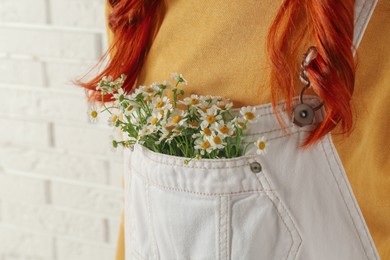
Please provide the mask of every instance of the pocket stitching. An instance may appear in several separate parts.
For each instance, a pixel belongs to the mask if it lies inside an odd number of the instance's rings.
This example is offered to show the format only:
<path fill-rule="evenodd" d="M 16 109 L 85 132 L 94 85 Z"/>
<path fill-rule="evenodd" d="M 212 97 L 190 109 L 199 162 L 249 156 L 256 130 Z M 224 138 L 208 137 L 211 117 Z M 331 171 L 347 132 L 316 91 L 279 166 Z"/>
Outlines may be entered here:
<path fill-rule="evenodd" d="M 143 181 L 145 181 L 151 184 L 151 186 L 155 186 L 164 189 L 171 191 L 182 192 L 188 193 L 205 196 L 218 196 L 235 195 L 239 194 L 248 193 L 264 192 L 273 191 L 271 190 L 266 190 L 262 189 L 258 190 L 250 190 L 233 192 L 217 193 L 211 193 L 197 192 L 184 189 L 180 188 L 181 189 L 161 185 L 156 183 L 152 181 L 137 170 L 138 169 L 133 168 L 135 174 L 139 176 L 145 180 Z"/>
<path fill-rule="evenodd" d="M 276 194 L 274 189 L 268 190 L 273 194 L 274 198 L 280 202 L 282 207 L 284 211 L 287 216 L 291 221 L 294 229 L 297 233 L 300 239 L 299 243 L 297 247 L 296 252 L 294 259 L 296 259 L 297 255 L 302 244 L 302 238 L 295 223 L 292 218 L 289 212 L 285 207 L 281 200 L 280 199 Z M 292 233 L 292 231 L 282 215 L 282 214 L 276 206 L 274 201 L 269 195 L 267 191 L 266 194 L 269 199 L 272 203 L 273 206 L 282 220 L 288 231 L 291 237 L 292 243 L 288 252 L 286 259 L 288 259 L 288 258 L 292 252 L 291 251 L 295 242 L 296 242 Z M 265 173 L 263 171 L 263 175 L 269 187 L 271 187 L 270 183 Z M 256 177 L 258 178 L 257 174 Z"/>

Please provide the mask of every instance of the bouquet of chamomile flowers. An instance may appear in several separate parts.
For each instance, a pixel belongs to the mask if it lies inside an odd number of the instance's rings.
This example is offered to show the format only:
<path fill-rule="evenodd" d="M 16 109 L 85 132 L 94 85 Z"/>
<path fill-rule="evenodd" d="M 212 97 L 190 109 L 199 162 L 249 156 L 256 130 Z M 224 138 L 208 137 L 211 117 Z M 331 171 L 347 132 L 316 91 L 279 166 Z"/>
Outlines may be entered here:
<path fill-rule="evenodd" d="M 114 80 L 109 77 L 104 77 L 99 83 L 96 89 L 101 91 L 102 95 L 113 94 L 113 101 L 108 105 L 103 101 L 103 109 L 99 112 L 96 105 L 91 105 L 88 114 L 91 122 L 95 122 L 98 118 L 100 113 L 106 112 L 110 114 L 108 122 L 110 126 L 119 128 L 123 134 L 123 140 L 113 140 L 112 144 L 115 149 L 119 145 L 126 147 L 131 147 L 135 144 L 140 144 L 155 152 L 176 156 L 186 157 L 190 159 L 197 158 L 213 159 L 238 157 L 244 154 L 249 144 L 243 142 L 245 130 L 256 120 L 255 109 L 251 107 L 242 107 L 239 115 L 234 115 L 231 110 L 234 104 L 230 100 L 217 96 L 204 96 L 192 95 L 188 97 L 184 97 L 185 92 L 181 86 L 188 84 L 181 74 L 173 73 L 172 77 L 175 81 L 174 85 L 167 81 L 160 83 L 156 82 L 149 86 L 141 86 L 130 94 L 125 93 L 122 87 L 125 78 L 125 74 Z M 265 152 L 265 138 L 260 138 L 255 144 L 257 148 L 257 153 L 261 154 Z"/>

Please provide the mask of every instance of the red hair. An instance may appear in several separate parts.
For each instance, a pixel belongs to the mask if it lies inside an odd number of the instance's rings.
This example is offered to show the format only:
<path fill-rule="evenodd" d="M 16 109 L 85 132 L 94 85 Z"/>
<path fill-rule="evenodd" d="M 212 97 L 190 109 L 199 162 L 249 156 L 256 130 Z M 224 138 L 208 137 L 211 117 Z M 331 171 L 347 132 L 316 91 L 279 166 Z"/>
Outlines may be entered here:
<path fill-rule="evenodd" d="M 327 112 L 325 118 L 305 141 L 304 147 L 314 143 L 336 127 L 340 123 L 343 132 L 349 132 L 352 127 L 352 113 L 350 101 L 354 89 L 355 71 L 356 66 L 352 51 L 353 46 L 354 16 L 354 0 L 284 0 L 269 30 L 267 41 L 267 49 L 271 66 L 271 87 L 272 103 L 276 112 L 276 102 L 282 98 L 286 99 L 286 110 L 290 115 L 292 111 L 292 99 L 295 94 L 294 81 L 299 75 L 297 67 L 300 63 L 302 53 L 298 52 L 306 44 L 303 40 L 305 35 L 311 35 L 311 45 L 315 45 L 318 51 L 318 55 L 307 67 L 308 78 L 312 84 L 313 89 L 322 100 Z M 164 0 L 109 0 L 113 9 L 109 17 L 109 26 L 114 34 L 114 41 L 110 48 L 101 59 L 105 59 L 110 52 L 111 56 L 107 65 L 103 71 L 89 82 L 77 82 L 87 90 L 89 102 L 102 101 L 102 95 L 94 89 L 103 76 L 108 75 L 116 78 L 123 74 L 127 75 L 123 87 L 126 92 L 131 92 L 135 87 L 136 79 L 165 13 L 165 5 Z M 105 96 L 103 101 L 109 101 L 112 96 Z"/>

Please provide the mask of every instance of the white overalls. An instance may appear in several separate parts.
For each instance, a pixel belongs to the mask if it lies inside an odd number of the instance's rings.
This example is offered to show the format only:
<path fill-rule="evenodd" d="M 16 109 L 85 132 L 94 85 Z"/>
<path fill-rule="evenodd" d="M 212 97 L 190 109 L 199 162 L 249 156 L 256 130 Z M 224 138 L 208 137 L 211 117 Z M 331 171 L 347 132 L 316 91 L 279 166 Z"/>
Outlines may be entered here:
<path fill-rule="evenodd" d="M 251 126 L 247 141 L 254 142 L 259 136 L 265 136 L 267 141 L 267 154 L 258 156 L 254 150 L 242 157 L 232 159 L 202 160 L 193 160 L 188 165 L 184 165 L 184 158 L 155 153 L 139 145 L 135 146 L 133 151 L 125 149 L 125 244 L 126 260 L 135 259 L 186 259 L 203 260 L 220 259 L 269 260 L 273 259 L 342 260 L 379 259 L 377 252 L 329 134 L 315 145 L 305 151 L 299 148 L 312 126 L 297 127 L 291 122 L 281 127 L 275 117 L 271 104 L 256 106 L 257 123 Z M 316 97 L 305 97 L 304 102 L 314 107 L 320 102 Z M 324 115 L 324 109 L 316 111 L 314 124 L 320 122 Z M 283 110 L 284 105 L 280 103 L 279 108 Z"/>

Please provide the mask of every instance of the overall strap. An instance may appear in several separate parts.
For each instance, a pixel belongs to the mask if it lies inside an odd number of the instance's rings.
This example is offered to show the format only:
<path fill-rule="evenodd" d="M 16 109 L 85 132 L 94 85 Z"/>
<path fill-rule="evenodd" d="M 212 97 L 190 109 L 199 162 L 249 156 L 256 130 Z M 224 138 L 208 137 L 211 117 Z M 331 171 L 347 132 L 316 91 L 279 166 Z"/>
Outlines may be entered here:
<path fill-rule="evenodd" d="M 354 34 L 353 43 L 356 49 L 357 49 L 361 41 L 368 24 L 370 20 L 374 10 L 377 4 L 378 0 L 355 0 L 355 4 L 354 31 Z"/>

